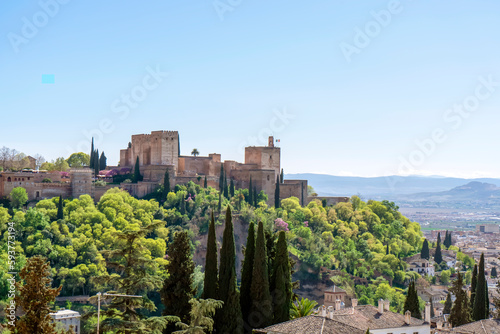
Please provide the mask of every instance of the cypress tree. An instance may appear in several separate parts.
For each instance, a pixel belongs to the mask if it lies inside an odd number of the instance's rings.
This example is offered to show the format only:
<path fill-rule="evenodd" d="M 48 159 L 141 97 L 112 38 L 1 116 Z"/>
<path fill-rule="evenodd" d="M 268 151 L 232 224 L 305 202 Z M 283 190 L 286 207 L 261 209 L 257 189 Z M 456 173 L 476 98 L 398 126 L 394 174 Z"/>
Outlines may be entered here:
<path fill-rule="evenodd" d="M 103 151 L 100 156 L 99 161 L 99 170 L 105 170 L 107 165 L 107 159 L 104 153 L 104 151 Z"/>
<path fill-rule="evenodd" d="M 168 249 L 168 263 L 165 268 L 169 275 L 165 280 L 161 293 L 162 300 L 165 308 L 164 315 L 174 315 L 179 317 L 183 323 L 189 323 L 191 307 L 189 300 L 193 298 L 194 292 L 192 287 L 193 283 L 194 263 L 192 259 L 190 241 L 187 231 L 180 231 L 175 234 L 174 240 Z M 175 324 L 170 323 L 163 333 L 170 333 L 176 329 Z"/>
<path fill-rule="evenodd" d="M 485 319 L 486 313 L 485 305 L 486 305 L 485 297 L 486 291 L 486 285 L 484 267 L 484 253 L 482 253 L 481 256 L 478 268 L 476 292 L 474 303 L 473 312 L 473 320 L 477 321 L 480 320 Z"/>
<path fill-rule="evenodd" d="M 240 302 L 242 315 L 244 320 L 247 322 L 251 307 L 251 287 L 253 268 L 255 249 L 255 226 L 252 221 L 249 226 L 247 240 L 245 248 L 243 264 L 242 269 L 240 291 Z"/>
<path fill-rule="evenodd" d="M 139 158 L 137 155 L 135 164 L 134 169 L 134 171 L 133 182 L 136 183 L 139 181 L 142 181 L 142 177 L 140 173 Z"/>
<path fill-rule="evenodd" d="M 266 243 L 263 224 L 259 222 L 258 226 L 253 270 L 251 287 L 252 303 L 251 311 L 252 317 L 249 322 L 253 328 L 260 328 L 269 326 L 272 322 L 273 313 L 272 306 L 272 300 L 269 289 L 269 284 L 268 267 L 266 251 Z"/>
<path fill-rule="evenodd" d="M 451 294 L 448 292 L 446 300 L 444 306 L 443 310 L 443 314 L 450 314 L 452 306 Z"/>
<path fill-rule="evenodd" d="M 89 167 L 92 168 L 94 167 L 93 161 L 94 159 L 94 137 L 92 137 L 91 146 L 91 148 L 89 156 L 90 160 L 89 163 Z"/>
<path fill-rule="evenodd" d="M 497 276 L 497 271 L 496 267 L 493 267 L 491 271 L 491 273 L 490 273 L 492 278 L 496 278 Z"/>
<path fill-rule="evenodd" d="M 258 195 L 257 190 L 255 185 L 254 188 L 253 198 L 254 202 L 254 206 L 257 207 L 258 203 Z"/>
<path fill-rule="evenodd" d="M 411 316 L 415 318 L 421 319 L 422 317 L 419 304 L 418 295 L 416 290 L 415 283 L 413 280 L 409 285 L 407 294 L 406 299 L 404 305 L 404 311 L 405 313 L 408 309 L 411 313 Z"/>
<path fill-rule="evenodd" d="M 186 212 L 186 198 L 187 200 L 186 196 L 188 196 L 183 194 L 182 193 L 181 198 L 180 208 L 180 212 L 183 216 Z"/>
<path fill-rule="evenodd" d="M 431 318 L 434 318 L 435 316 L 434 308 L 432 298 L 430 298 L 430 314 Z"/>
<path fill-rule="evenodd" d="M 206 190 L 207 186 L 207 178 L 205 174 L 204 181 L 204 187 Z"/>
<path fill-rule="evenodd" d="M 94 153 L 94 158 L 93 162 L 94 166 L 94 171 L 96 177 L 99 173 L 99 152 L 97 149 Z"/>
<path fill-rule="evenodd" d="M 386 246 L 386 255 L 389 255 L 390 254 L 389 245 L 388 243 Z"/>
<path fill-rule="evenodd" d="M 224 196 L 225 198 L 229 198 L 228 186 L 227 182 L 227 178 L 225 176 L 224 178 L 224 188 L 223 186 Z"/>
<path fill-rule="evenodd" d="M 439 264 L 444 260 L 442 259 L 441 246 L 440 233 L 438 233 L 437 243 L 436 245 L 436 249 L 434 257 L 434 261 L 438 264 Z"/>
<path fill-rule="evenodd" d="M 490 314 L 489 305 L 490 307 L 489 298 L 489 294 L 487 281 L 486 280 L 485 289 L 485 319 L 489 319 Z"/>
<path fill-rule="evenodd" d="M 224 168 L 222 163 L 220 168 L 219 185 L 219 190 L 222 191 L 224 186 Z"/>
<path fill-rule="evenodd" d="M 255 204 L 254 203 L 253 198 L 253 190 L 252 183 L 252 179 L 250 176 L 249 187 L 248 189 L 249 191 L 248 203 L 251 205 Z"/>
<path fill-rule="evenodd" d="M 233 179 L 231 177 L 230 186 L 230 193 L 231 197 L 234 197 L 235 193 L 235 188 Z"/>
<path fill-rule="evenodd" d="M 284 181 L 284 172 L 282 167 L 280 175 L 280 183 L 283 183 Z"/>
<path fill-rule="evenodd" d="M 449 320 L 453 327 L 456 327 L 465 324 L 469 323 L 471 320 L 470 316 L 469 303 L 466 291 L 463 289 L 464 285 L 462 275 L 458 271 L 458 276 L 456 280 L 452 283 L 452 287 L 450 288 L 450 292 L 454 294 L 456 298 L 454 303 L 451 309 Z"/>
<path fill-rule="evenodd" d="M 426 259 L 428 260 L 430 256 L 429 251 L 429 245 L 427 239 L 425 239 L 423 243 L 421 253 L 421 257 L 422 259 Z"/>
<path fill-rule="evenodd" d="M 279 176 L 277 176 L 275 190 L 275 208 L 279 208 L 280 206 L 280 183 Z"/>
<path fill-rule="evenodd" d="M 218 287 L 218 299 L 224 302 L 223 306 L 217 313 L 217 333 L 233 333 L 242 331 L 237 331 L 241 326 L 241 311 L 239 297 L 239 293 L 237 289 L 235 262 L 236 260 L 234 233 L 230 206 L 228 204 L 226 211 L 226 217 L 221 250 L 220 253 L 220 261 Z"/>
<path fill-rule="evenodd" d="M 58 203 L 57 218 L 59 220 L 64 218 L 63 211 L 63 200 L 61 195 L 60 194 Z"/>
<path fill-rule="evenodd" d="M 273 301 L 273 308 L 274 318 L 273 323 L 275 324 L 287 321 L 290 319 L 290 309 L 292 302 L 292 294 L 291 277 L 290 264 L 285 231 L 281 231 L 280 230 L 276 247 L 276 253 L 274 263 L 274 267 L 271 282 Z"/>
<path fill-rule="evenodd" d="M 475 264 L 472 273 L 471 283 L 471 287 L 470 310 L 471 316 L 473 316 L 476 292 L 477 284 L 477 277 L 478 271 L 477 264 Z"/>
<path fill-rule="evenodd" d="M 209 227 L 207 239 L 207 253 L 205 263 L 205 271 L 204 286 L 203 299 L 217 299 L 218 279 L 217 245 L 214 215 L 212 211 L 211 217 L 211 221 Z"/>
<path fill-rule="evenodd" d="M 168 193 L 170 192 L 170 181 L 168 169 L 167 169 L 164 175 L 164 184 L 162 196 L 162 200 L 163 202 L 166 201 Z"/>

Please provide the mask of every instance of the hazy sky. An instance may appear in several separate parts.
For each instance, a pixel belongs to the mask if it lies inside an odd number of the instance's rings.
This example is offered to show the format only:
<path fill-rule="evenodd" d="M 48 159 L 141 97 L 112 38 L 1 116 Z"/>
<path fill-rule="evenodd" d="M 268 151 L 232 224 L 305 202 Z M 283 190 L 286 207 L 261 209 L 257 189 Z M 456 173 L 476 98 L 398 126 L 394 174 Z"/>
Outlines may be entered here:
<path fill-rule="evenodd" d="M 33 155 L 39 152 L 49 160 L 81 150 L 88 151 L 90 135 L 96 136 L 97 147 L 107 155 L 109 165 L 118 163 L 120 149 L 126 147 L 131 135 L 159 130 L 179 130 L 182 154 L 189 154 L 194 147 L 203 155 L 214 152 L 221 153 L 223 159 L 244 161 L 243 146 L 266 144 L 269 131 L 279 138 L 282 149 L 282 165 L 287 173 L 305 172 L 367 176 L 412 173 L 471 177 L 478 176 L 499 177 L 500 108 L 500 1 L 363 1 L 205 0 L 201 1 L 49 0 L 35 1 L 5 0 L 0 2 L 0 105 L 1 117 L 0 144 Z M 55 84 L 41 83 L 44 74 L 54 75 Z"/>

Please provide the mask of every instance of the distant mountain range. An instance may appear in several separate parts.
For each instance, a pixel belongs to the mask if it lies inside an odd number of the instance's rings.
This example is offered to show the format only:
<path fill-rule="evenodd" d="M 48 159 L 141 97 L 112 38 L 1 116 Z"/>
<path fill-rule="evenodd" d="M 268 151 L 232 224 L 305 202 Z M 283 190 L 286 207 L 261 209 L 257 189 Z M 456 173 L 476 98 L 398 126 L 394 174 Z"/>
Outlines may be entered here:
<path fill-rule="evenodd" d="M 428 192 L 405 195 L 401 195 L 399 199 L 410 201 L 448 202 L 480 201 L 485 202 L 496 201 L 500 201 L 500 188 L 494 184 L 475 181 L 473 181 L 464 185 L 456 187 L 448 191 L 436 192 Z"/>
<path fill-rule="evenodd" d="M 500 199 L 500 179 L 488 178 L 469 179 L 432 176 L 399 176 L 377 177 L 352 177 L 305 173 L 303 174 L 287 174 L 285 179 L 306 179 L 319 195 L 328 196 L 345 196 L 360 195 L 364 199 L 388 199 L 392 200 L 399 199 L 420 201 L 424 200 L 441 201 L 461 201 L 473 199 Z"/>

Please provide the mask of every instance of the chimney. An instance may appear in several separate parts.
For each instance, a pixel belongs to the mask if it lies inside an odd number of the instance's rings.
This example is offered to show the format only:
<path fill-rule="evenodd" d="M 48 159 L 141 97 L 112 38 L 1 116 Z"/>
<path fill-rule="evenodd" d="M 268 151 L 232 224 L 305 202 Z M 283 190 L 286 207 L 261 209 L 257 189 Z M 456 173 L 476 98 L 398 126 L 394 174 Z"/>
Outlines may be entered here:
<path fill-rule="evenodd" d="M 425 305 L 425 319 L 424 317 L 425 322 L 430 323 L 431 321 L 431 315 L 430 317 L 431 313 L 431 305 L 428 301 Z"/>
<path fill-rule="evenodd" d="M 405 323 L 408 325 L 410 325 L 411 321 L 411 313 L 408 309 L 405 313 Z"/>
<path fill-rule="evenodd" d="M 378 304 L 378 312 L 382 314 L 384 310 L 384 303 L 383 299 L 379 299 Z"/>
<path fill-rule="evenodd" d="M 335 310 L 340 310 L 341 308 L 341 300 L 339 299 L 338 298 L 335 302 Z"/>
<path fill-rule="evenodd" d="M 385 300 L 384 303 L 384 311 L 389 311 L 390 309 L 390 302 L 389 300 Z"/>
<path fill-rule="evenodd" d="M 328 317 L 331 319 L 333 319 L 334 308 L 331 306 L 329 306 L 327 310 L 328 314 Z"/>
<path fill-rule="evenodd" d="M 357 307 L 358 304 L 358 300 L 356 299 L 351 299 L 351 303 L 353 308 Z"/>
<path fill-rule="evenodd" d="M 324 304 L 321 308 L 321 315 L 322 317 L 326 317 L 326 307 Z"/>

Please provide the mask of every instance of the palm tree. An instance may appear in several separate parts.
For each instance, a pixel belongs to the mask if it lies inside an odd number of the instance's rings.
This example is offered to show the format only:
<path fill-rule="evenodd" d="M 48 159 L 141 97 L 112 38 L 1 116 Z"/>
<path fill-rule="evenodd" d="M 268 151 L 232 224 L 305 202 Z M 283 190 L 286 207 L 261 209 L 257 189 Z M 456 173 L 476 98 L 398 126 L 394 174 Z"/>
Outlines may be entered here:
<path fill-rule="evenodd" d="M 197 148 L 194 148 L 191 153 L 192 155 L 196 157 L 197 156 L 199 155 L 199 150 L 198 152 Z"/>
<path fill-rule="evenodd" d="M 189 325 L 180 322 L 180 321 L 176 323 L 176 326 L 181 328 L 181 330 L 173 332 L 173 334 L 203 334 L 207 332 L 212 332 L 214 323 L 212 317 L 215 313 L 216 309 L 221 308 L 223 304 L 223 302 L 219 300 L 211 299 L 198 299 L 192 298 L 189 302 L 191 305 L 191 312 L 190 310 L 191 320 Z"/>
<path fill-rule="evenodd" d="M 311 315 L 313 313 L 315 306 L 316 308 L 317 303 L 316 301 L 312 301 L 306 298 L 301 298 L 301 301 L 297 298 L 294 303 L 293 302 L 290 311 L 290 315 L 292 319 L 296 319 L 302 317 Z"/>

